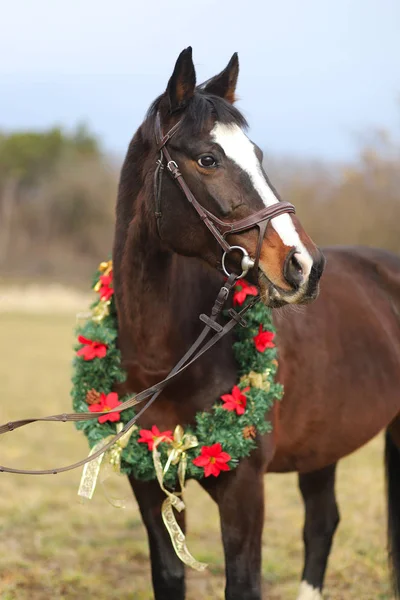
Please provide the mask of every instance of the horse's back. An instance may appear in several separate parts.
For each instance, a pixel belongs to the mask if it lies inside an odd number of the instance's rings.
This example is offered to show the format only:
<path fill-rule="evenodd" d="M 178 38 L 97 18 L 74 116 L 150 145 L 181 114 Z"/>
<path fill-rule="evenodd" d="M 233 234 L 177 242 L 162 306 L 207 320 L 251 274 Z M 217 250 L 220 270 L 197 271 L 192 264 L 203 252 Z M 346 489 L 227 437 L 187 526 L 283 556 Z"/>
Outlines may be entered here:
<path fill-rule="evenodd" d="M 400 258 L 387 251 L 361 247 L 326 248 L 327 268 L 322 278 L 320 296 L 313 304 L 293 311 L 286 310 L 276 313 L 280 359 L 279 376 L 285 387 L 284 398 L 276 413 L 275 431 L 277 451 L 270 469 L 280 471 L 291 470 L 310 471 L 330 464 L 363 445 L 389 423 L 400 411 Z"/>
<path fill-rule="evenodd" d="M 332 263 L 337 274 L 337 268 L 348 268 L 350 277 L 357 276 L 357 282 L 359 277 L 364 281 L 373 281 L 377 284 L 383 286 L 385 289 L 390 288 L 394 293 L 400 295 L 400 256 L 384 249 L 372 248 L 361 246 L 351 246 L 347 247 L 330 247 L 323 250 L 328 261 Z"/>

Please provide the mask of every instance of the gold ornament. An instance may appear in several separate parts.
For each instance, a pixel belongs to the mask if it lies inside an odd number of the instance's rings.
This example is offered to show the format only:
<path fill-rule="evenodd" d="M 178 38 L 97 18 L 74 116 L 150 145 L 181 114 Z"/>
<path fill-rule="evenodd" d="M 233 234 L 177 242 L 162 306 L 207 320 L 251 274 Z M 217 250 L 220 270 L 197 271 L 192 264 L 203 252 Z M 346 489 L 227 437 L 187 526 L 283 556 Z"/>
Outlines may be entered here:
<path fill-rule="evenodd" d="M 108 275 L 112 269 L 113 267 L 112 259 L 108 261 L 105 261 L 100 263 L 99 267 L 99 271 L 104 275 Z"/>
<path fill-rule="evenodd" d="M 92 310 L 92 320 L 96 322 L 96 323 L 100 323 L 105 317 L 109 315 L 109 307 L 111 303 L 111 301 L 109 300 L 105 300 L 101 299 L 98 303 Z"/>
<path fill-rule="evenodd" d="M 249 385 L 255 388 L 261 389 L 267 393 L 270 389 L 270 383 L 268 380 L 270 373 L 270 369 L 266 369 L 263 373 L 257 373 L 254 371 L 250 371 L 248 374 L 241 377 L 240 382 L 247 386 Z"/>
<path fill-rule="evenodd" d="M 173 511 L 173 507 L 179 512 L 185 509 L 185 504 L 181 498 L 184 488 L 187 459 L 186 451 L 199 445 L 195 435 L 185 434 L 182 427 L 179 424 L 175 429 L 172 442 L 162 437 L 155 438 L 153 448 L 153 461 L 156 474 L 159 484 L 161 488 L 167 496 L 162 505 L 162 518 L 170 536 L 175 551 L 180 560 L 185 564 L 198 571 L 202 571 L 206 569 L 208 565 L 198 561 L 192 556 L 187 547 L 185 535 L 180 528 Z M 181 492 L 172 493 L 164 487 L 164 476 L 169 469 L 171 464 L 178 465 L 178 476 Z M 168 452 L 168 459 L 163 469 L 161 462 L 160 454 L 157 448 L 161 442 L 168 442 L 171 446 Z"/>
<path fill-rule="evenodd" d="M 100 299 L 98 303 L 92 310 L 92 320 L 97 323 L 100 323 L 105 317 L 109 315 L 109 309 L 111 302 L 111 300 Z M 100 263 L 98 269 L 102 274 L 104 276 L 108 275 L 112 271 L 113 265 L 112 260 Z M 102 284 L 100 278 L 96 283 L 93 288 L 95 292 L 99 292 L 101 288 Z"/>
<path fill-rule="evenodd" d="M 112 260 L 106 260 L 108 261 L 101 262 L 99 265 L 99 270 L 102 275 L 109 275 L 110 271 L 112 271 Z"/>
<path fill-rule="evenodd" d="M 100 263 L 98 270 L 101 272 L 102 276 L 107 276 L 111 271 L 113 267 L 112 261 L 111 260 L 109 261 Z M 102 284 L 100 280 L 100 278 L 95 285 L 93 289 L 97 292 L 100 290 Z"/>

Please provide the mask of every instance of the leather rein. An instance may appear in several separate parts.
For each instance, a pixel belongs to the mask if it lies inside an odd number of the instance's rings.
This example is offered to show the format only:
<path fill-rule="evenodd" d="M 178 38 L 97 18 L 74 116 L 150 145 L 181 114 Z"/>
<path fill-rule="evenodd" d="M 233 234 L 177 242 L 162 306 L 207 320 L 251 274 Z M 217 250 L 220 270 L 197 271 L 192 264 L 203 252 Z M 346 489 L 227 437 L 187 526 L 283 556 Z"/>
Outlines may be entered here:
<path fill-rule="evenodd" d="M 201 333 L 185 354 L 173 368 L 165 379 L 133 396 L 116 408 L 106 412 L 98 412 L 66 413 L 44 417 L 23 419 L 0 425 L 0 435 L 14 430 L 34 422 L 74 422 L 90 420 L 114 412 L 121 412 L 147 401 L 135 416 L 104 446 L 92 455 L 72 464 L 54 469 L 26 470 L 13 468 L 0 465 L 0 472 L 29 475 L 39 475 L 56 474 L 80 467 L 93 460 L 111 448 L 125 433 L 131 429 L 142 415 L 155 401 L 164 389 L 168 385 L 187 369 L 237 325 L 247 326 L 244 316 L 259 300 L 257 296 L 238 312 L 231 308 L 228 312 L 231 319 L 222 326 L 217 320 L 229 297 L 231 291 L 237 279 L 245 276 L 250 268 L 257 272 L 262 243 L 268 222 L 273 218 L 285 213 L 295 213 L 292 203 L 281 202 L 265 208 L 243 219 L 233 222 L 222 221 L 199 203 L 188 187 L 176 163 L 172 158 L 166 146 L 169 140 L 179 129 L 180 121 L 169 130 L 166 135 L 162 134 L 160 117 L 157 112 L 155 126 L 155 136 L 160 157 L 157 163 L 154 179 L 155 200 L 156 204 L 155 214 L 158 224 L 161 217 L 161 184 L 165 161 L 167 169 L 199 216 L 223 250 L 222 267 L 228 278 L 219 290 L 210 315 L 202 314 L 198 317 L 205 325 Z M 229 234 L 242 232 L 255 227 L 259 227 L 259 235 L 255 259 L 250 257 L 246 249 L 239 246 L 231 246 L 225 238 Z M 242 274 L 228 273 L 225 266 L 225 257 L 234 250 L 242 252 Z M 213 336 L 206 341 L 211 332 Z"/>

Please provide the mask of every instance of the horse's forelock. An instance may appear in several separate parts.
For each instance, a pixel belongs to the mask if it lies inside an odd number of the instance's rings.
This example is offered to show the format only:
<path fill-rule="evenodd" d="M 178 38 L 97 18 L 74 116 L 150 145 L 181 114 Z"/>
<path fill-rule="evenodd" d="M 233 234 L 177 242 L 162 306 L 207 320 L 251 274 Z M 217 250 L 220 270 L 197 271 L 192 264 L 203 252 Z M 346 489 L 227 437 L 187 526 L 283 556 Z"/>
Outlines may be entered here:
<path fill-rule="evenodd" d="M 181 125 L 179 129 L 179 134 L 184 137 L 188 136 L 198 136 L 203 132 L 205 128 L 210 128 L 210 122 L 216 121 L 225 124 L 235 124 L 244 129 L 248 127 L 246 119 L 237 108 L 222 98 L 208 94 L 200 87 L 182 111 L 181 118 Z M 143 138 L 150 143 L 154 143 L 155 139 L 154 131 L 156 114 L 159 111 L 161 115 L 161 119 L 164 123 L 168 118 L 168 107 L 164 93 L 153 102 L 148 111 L 142 127 Z"/>

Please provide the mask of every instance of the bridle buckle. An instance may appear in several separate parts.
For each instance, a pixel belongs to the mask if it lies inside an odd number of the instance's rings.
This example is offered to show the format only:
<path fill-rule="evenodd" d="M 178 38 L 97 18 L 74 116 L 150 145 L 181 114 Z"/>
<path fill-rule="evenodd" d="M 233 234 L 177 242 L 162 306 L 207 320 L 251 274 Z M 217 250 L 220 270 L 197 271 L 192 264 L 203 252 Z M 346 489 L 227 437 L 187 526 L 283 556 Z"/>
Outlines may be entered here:
<path fill-rule="evenodd" d="M 167 164 L 167 169 L 172 173 L 177 170 L 178 170 L 178 166 L 176 162 L 174 160 L 170 160 Z"/>

